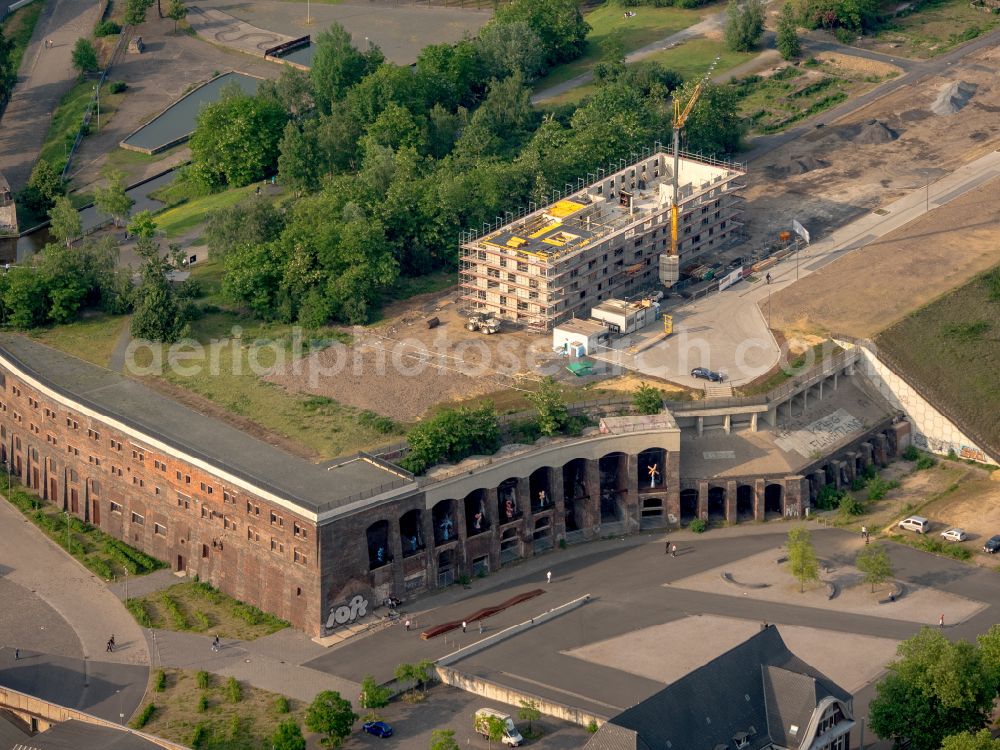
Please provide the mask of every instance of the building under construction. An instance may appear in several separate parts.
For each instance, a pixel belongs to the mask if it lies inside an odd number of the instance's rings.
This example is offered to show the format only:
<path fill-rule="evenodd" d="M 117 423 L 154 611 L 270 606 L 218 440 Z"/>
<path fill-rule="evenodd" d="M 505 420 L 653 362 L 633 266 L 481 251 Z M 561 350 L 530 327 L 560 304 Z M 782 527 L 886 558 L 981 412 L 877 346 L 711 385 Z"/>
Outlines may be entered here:
<path fill-rule="evenodd" d="M 480 233 L 462 233 L 460 268 L 463 298 L 471 308 L 544 331 L 571 317 L 588 317 L 592 307 L 609 298 L 628 298 L 661 282 L 669 286 L 678 280 L 678 270 L 692 265 L 691 261 L 726 245 L 739 230 L 742 201 L 739 191 L 745 186 L 746 166 L 684 154 L 680 157 L 677 184 L 678 227 L 675 253 L 671 246 L 671 211 L 674 193 L 673 155 L 658 146 L 650 153 L 617 171 L 588 176 L 587 184 L 549 204 Z"/>

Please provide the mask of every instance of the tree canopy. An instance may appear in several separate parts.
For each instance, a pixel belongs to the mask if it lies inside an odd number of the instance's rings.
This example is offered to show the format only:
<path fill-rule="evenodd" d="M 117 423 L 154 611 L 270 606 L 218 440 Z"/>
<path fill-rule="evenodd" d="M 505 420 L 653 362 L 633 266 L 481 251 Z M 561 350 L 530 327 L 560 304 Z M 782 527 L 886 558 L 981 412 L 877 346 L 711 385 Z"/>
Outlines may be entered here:
<path fill-rule="evenodd" d="M 804 590 L 805 583 L 819 581 L 819 566 L 809 531 L 804 527 L 800 526 L 794 528 L 789 532 L 787 546 L 789 565 L 792 574 L 800 584 L 800 591 Z"/>
<path fill-rule="evenodd" d="M 322 691 L 314 699 L 306 711 L 305 725 L 312 731 L 322 734 L 321 743 L 326 747 L 336 748 L 349 736 L 358 717 L 353 711 L 350 701 L 343 699 L 337 691 Z"/>
<path fill-rule="evenodd" d="M 474 454 L 493 454 L 500 445 L 498 417 L 492 403 L 487 402 L 478 407 L 460 407 L 456 409 L 444 409 L 415 426 L 408 434 L 408 452 L 399 464 L 414 474 L 420 474 L 435 465 L 446 461 L 454 463 Z"/>
<path fill-rule="evenodd" d="M 730 0 L 727 9 L 727 20 L 725 30 L 725 39 L 727 47 L 734 51 L 747 52 L 756 48 L 763 37 L 765 16 L 763 0 L 746 0 L 741 4 L 736 0 Z"/>

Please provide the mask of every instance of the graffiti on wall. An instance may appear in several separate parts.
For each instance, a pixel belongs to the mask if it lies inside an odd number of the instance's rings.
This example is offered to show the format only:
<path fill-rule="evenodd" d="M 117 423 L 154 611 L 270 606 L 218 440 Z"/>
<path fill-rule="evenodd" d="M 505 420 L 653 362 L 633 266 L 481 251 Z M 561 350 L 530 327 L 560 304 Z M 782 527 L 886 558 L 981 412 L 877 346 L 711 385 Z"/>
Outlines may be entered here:
<path fill-rule="evenodd" d="M 840 443 L 845 439 L 863 431 L 865 424 L 844 409 L 838 409 L 832 413 L 810 423 L 801 429 L 781 432 L 775 440 L 777 446 L 787 452 L 795 451 L 804 457 L 811 457 L 817 454 L 826 452 L 826 449 Z"/>
<path fill-rule="evenodd" d="M 953 443 L 936 439 L 921 433 L 913 433 L 912 438 L 913 444 L 920 449 L 941 455 L 953 454 L 962 459 L 976 461 L 981 463 L 992 464 L 991 459 L 978 447 Z"/>

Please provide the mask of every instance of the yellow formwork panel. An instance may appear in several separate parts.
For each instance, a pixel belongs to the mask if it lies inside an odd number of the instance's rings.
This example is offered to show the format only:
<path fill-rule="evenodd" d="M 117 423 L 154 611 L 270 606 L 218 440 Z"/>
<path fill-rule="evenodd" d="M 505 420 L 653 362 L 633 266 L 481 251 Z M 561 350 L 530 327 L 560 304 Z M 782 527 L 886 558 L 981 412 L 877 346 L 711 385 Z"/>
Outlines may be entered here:
<path fill-rule="evenodd" d="M 563 224 L 559 219 L 544 226 L 540 229 L 529 235 L 529 239 L 535 239 L 561 226 Z"/>
<path fill-rule="evenodd" d="M 576 212 L 585 207 L 585 205 L 571 200 L 565 199 L 557 202 L 545 210 L 545 214 L 558 219 L 564 218 Z"/>

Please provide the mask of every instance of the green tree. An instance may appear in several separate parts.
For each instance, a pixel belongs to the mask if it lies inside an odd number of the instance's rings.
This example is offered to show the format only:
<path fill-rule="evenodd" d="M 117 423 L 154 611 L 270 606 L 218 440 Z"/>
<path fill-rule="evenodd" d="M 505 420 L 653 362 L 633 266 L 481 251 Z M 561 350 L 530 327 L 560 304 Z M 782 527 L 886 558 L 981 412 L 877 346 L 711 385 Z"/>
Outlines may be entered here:
<path fill-rule="evenodd" d="M 310 120 L 303 127 L 294 122 L 287 122 L 279 147 L 278 172 L 282 183 L 297 193 L 312 192 L 319 188 L 321 170 L 315 121 Z M 308 129 L 308 134 L 303 130 Z"/>
<path fill-rule="evenodd" d="M 188 10 L 183 0 L 170 0 L 166 16 L 174 21 L 174 32 L 176 35 L 178 23 L 186 17 Z"/>
<path fill-rule="evenodd" d="M 127 227 L 129 233 L 141 238 L 151 238 L 155 236 L 157 225 L 151 211 L 147 210 L 143 210 L 132 217 Z"/>
<path fill-rule="evenodd" d="M 350 702 L 342 698 L 337 691 L 321 691 L 307 709 L 305 721 L 306 727 L 313 731 L 324 735 L 321 739 L 321 744 L 327 747 L 335 748 L 340 746 L 345 738 L 349 736 L 358 717 L 353 711 Z"/>
<path fill-rule="evenodd" d="M 363 678 L 359 700 L 359 704 L 361 708 L 372 709 L 381 708 L 389 704 L 390 691 L 386 688 L 379 685 L 371 675 L 367 675 Z"/>
<path fill-rule="evenodd" d="M 373 45 L 363 53 L 352 46 L 350 34 L 338 23 L 333 23 L 329 28 L 316 36 L 313 41 L 315 48 L 310 70 L 310 76 L 313 83 L 313 91 L 317 107 L 325 114 L 329 114 L 333 103 L 343 98 L 348 90 L 380 65 L 384 59 L 379 49 Z"/>
<path fill-rule="evenodd" d="M 800 591 L 804 591 L 804 587 L 807 582 L 814 582 L 819 580 L 819 566 L 809 531 L 804 527 L 795 527 L 789 533 L 787 545 L 789 564 L 792 575 L 800 582 Z"/>
<path fill-rule="evenodd" d="M 537 411 L 539 427 L 542 434 L 549 436 L 557 434 L 567 425 L 569 417 L 568 411 L 561 388 L 551 376 L 546 376 L 541 382 L 538 390 L 527 394 L 527 398 Z"/>
<path fill-rule="evenodd" d="M 987 632 L 978 636 L 977 640 L 979 648 L 985 667 L 991 671 L 996 682 L 1000 687 L 1000 625 L 993 625 Z"/>
<path fill-rule="evenodd" d="M 876 685 L 876 696 L 869 705 L 869 720 L 872 731 L 884 739 L 908 739 L 913 750 L 938 750 L 946 737 L 968 731 L 977 731 L 986 725 L 997 693 L 995 674 L 985 663 L 978 649 L 966 641 L 950 642 L 938 630 L 925 627 L 915 636 L 901 643 L 897 650 L 898 660 L 888 666 L 889 674 Z"/>
<path fill-rule="evenodd" d="M 413 427 L 408 435 L 408 451 L 403 460 L 403 467 L 416 474 L 422 473 L 432 466 L 445 461 L 456 462 L 475 454 L 491 454 L 496 451 L 500 444 L 498 417 L 492 403 L 486 403 L 476 408 L 464 407 L 443 410 Z"/>
<path fill-rule="evenodd" d="M 152 4 L 152 0 L 127 0 L 125 10 L 125 20 L 128 25 L 139 25 L 145 21 L 147 11 Z M 160 14 L 161 19 L 163 14 Z"/>
<path fill-rule="evenodd" d="M 297 722 L 293 719 L 288 719 L 279 723 L 272 737 L 271 742 L 272 750 L 306 750 L 307 745 L 300 728 Z"/>
<path fill-rule="evenodd" d="M 71 56 L 73 67 L 78 71 L 81 76 L 98 70 L 98 62 L 96 50 L 91 42 L 85 38 L 79 38 L 75 44 Z"/>
<path fill-rule="evenodd" d="M 492 742 L 500 742 L 504 735 L 505 727 L 504 722 L 495 716 L 487 715 L 474 715 L 474 726 L 476 731 L 484 735 L 488 740 L 488 746 L 492 748 Z"/>
<path fill-rule="evenodd" d="M 544 52 L 540 38 L 526 21 L 514 21 L 507 23 L 489 23 L 480 30 L 476 42 L 481 60 L 485 68 L 484 73 L 486 78 L 504 79 L 518 72 L 526 82 L 534 81 L 545 68 Z"/>
<path fill-rule="evenodd" d="M 259 246 L 277 239 L 285 226 L 285 217 L 272 201 L 257 200 L 251 197 L 233 206 L 214 211 L 209 217 L 204 234 L 213 258 L 224 259 L 233 248 L 243 245 Z"/>
<path fill-rule="evenodd" d="M 776 39 L 776 46 L 783 59 L 790 60 L 798 58 L 801 54 L 801 44 L 797 32 L 797 24 L 794 10 L 791 4 L 790 0 L 786 0 L 780 11 L 777 28 Z"/>
<path fill-rule="evenodd" d="M 748 52 L 757 47 L 764 33 L 764 26 L 765 14 L 762 0 L 745 0 L 741 6 L 737 0 L 730 0 L 727 9 L 727 20 L 725 30 L 725 39 L 727 47 L 733 51 Z"/>
<path fill-rule="evenodd" d="M 521 700 L 518 712 L 518 716 L 520 720 L 528 722 L 528 728 L 529 734 L 532 730 L 532 722 L 540 720 L 541 714 L 538 703 L 533 700 Z"/>
<path fill-rule="evenodd" d="M 5 275 L 6 287 L 3 300 L 6 313 L 6 323 L 16 329 L 27 330 L 46 323 L 48 307 L 47 288 L 44 278 L 31 266 L 16 266 Z"/>
<path fill-rule="evenodd" d="M 734 87 L 706 84 L 685 125 L 684 134 L 687 150 L 720 156 L 737 152 L 741 147 L 742 139 L 746 132 L 746 122 L 738 112 L 739 98 Z M 682 97 L 686 100 L 690 96 L 692 85 L 684 84 Z"/>
<path fill-rule="evenodd" d="M 872 593 L 877 586 L 892 578 L 893 572 L 891 562 L 883 546 L 878 544 L 864 546 L 856 556 L 855 565 L 864 575 L 864 581 L 870 583 Z"/>
<path fill-rule="evenodd" d="M 141 282 L 135 293 L 136 304 L 131 323 L 131 333 L 134 338 L 166 343 L 173 343 L 180 339 L 185 329 L 185 320 L 178 304 L 176 295 L 167 278 L 169 267 L 166 261 L 160 256 L 159 247 L 152 239 L 140 238 L 135 249 L 143 259 L 142 276 Z"/>
<path fill-rule="evenodd" d="M 60 174 L 49 161 L 40 158 L 32 170 L 27 187 L 19 197 L 22 202 L 33 211 L 39 214 L 47 213 L 54 203 L 55 199 L 65 193 L 65 187 Z"/>
<path fill-rule="evenodd" d="M 5 37 L 3 25 L 0 25 L 0 108 L 6 102 L 16 82 L 17 72 L 14 68 L 13 57 L 14 41 Z"/>
<path fill-rule="evenodd" d="M 65 243 L 68 248 L 74 240 L 82 234 L 82 224 L 78 212 L 67 197 L 58 197 L 50 213 L 50 234 L 56 239 Z"/>
<path fill-rule="evenodd" d="M 634 407 L 640 414 L 647 415 L 652 415 L 660 413 L 663 408 L 663 394 L 661 390 L 646 383 L 642 382 L 632 397 L 632 403 Z"/>
<path fill-rule="evenodd" d="M 460 746 L 455 739 L 455 734 L 454 730 L 448 729 L 438 730 L 432 730 L 430 742 L 429 746 L 429 750 L 460 750 Z"/>
<path fill-rule="evenodd" d="M 199 113 L 195 130 L 190 139 L 192 158 L 192 175 L 205 186 L 216 187 L 227 185 L 235 187 L 243 186 L 262 179 L 276 170 L 280 141 L 288 116 L 280 104 L 272 98 L 246 95 L 236 84 L 225 88 L 219 101 L 203 107 Z"/>
<path fill-rule="evenodd" d="M 518 21 L 525 22 L 540 39 L 547 67 L 579 57 L 586 49 L 586 36 L 591 27 L 583 18 L 579 4 L 574 0 L 514 0 L 509 4 L 496 10 L 494 23 L 506 25 Z"/>
<path fill-rule="evenodd" d="M 1000 750 L 1000 739 L 994 739 L 992 733 L 989 729 L 981 729 L 976 734 L 968 731 L 946 737 L 942 741 L 941 750 Z"/>
<path fill-rule="evenodd" d="M 125 174 L 118 170 L 110 170 L 106 172 L 107 186 L 95 190 L 94 201 L 95 205 L 101 212 L 111 216 L 116 227 L 123 223 L 134 203 L 133 199 L 126 194 Z"/>

